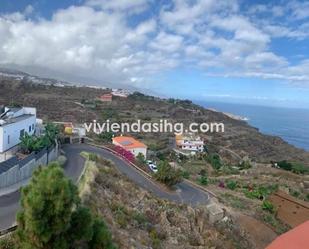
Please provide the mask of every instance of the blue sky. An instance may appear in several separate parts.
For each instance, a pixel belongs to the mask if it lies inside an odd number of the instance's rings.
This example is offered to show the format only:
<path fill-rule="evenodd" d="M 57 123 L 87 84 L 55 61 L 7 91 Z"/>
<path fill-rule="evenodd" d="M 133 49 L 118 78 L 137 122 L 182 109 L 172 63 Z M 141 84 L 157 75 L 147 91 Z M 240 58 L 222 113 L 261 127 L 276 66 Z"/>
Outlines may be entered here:
<path fill-rule="evenodd" d="M 143 89 L 144 91 L 160 95 L 202 100 L 309 108 L 309 2 L 296 0 L 262 1 L 226 0 L 172 0 L 168 1 L 142 0 L 85 0 L 75 1 L 71 0 L 57 1 L 2 0 L 0 7 L 0 64 L 26 69 L 32 73 L 42 74 L 58 78 L 99 85 L 120 85 Z"/>

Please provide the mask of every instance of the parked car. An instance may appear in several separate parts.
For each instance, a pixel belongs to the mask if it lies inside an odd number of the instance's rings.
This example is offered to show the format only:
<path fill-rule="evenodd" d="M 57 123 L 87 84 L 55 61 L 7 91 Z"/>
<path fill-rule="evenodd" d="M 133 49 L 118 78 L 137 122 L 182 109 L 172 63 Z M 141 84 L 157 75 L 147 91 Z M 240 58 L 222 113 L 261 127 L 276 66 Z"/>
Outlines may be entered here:
<path fill-rule="evenodd" d="M 151 170 L 155 173 L 158 171 L 157 166 L 154 164 L 150 164 L 148 165 Z"/>
<path fill-rule="evenodd" d="M 155 173 L 158 171 L 156 164 L 152 161 L 151 160 L 147 160 L 146 162 L 151 171 Z"/>

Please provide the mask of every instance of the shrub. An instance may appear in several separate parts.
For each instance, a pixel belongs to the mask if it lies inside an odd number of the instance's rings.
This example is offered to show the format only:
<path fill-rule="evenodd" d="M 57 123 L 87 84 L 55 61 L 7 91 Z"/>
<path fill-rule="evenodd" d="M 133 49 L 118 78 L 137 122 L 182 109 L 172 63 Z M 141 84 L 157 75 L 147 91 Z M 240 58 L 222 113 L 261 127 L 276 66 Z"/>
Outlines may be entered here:
<path fill-rule="evenodd" d="M 190 173 L 187 171 L 182 171 L 182 177 L 186 179 L 189 179 L 190 177 Z"/>
<path fill-rule="evenodd" d="M 167 185 L 168 186 L 172 186 L 182 181 L 182 174 L 180 170 L 176 170 L 172 168 L 170 164 L 166 161 L 160 161 L 159 165 L 158 166 L 158 170 L 155 174 L 155 178 L 159 181 Z"/>
<path fill-rule="evenodd" d="M 98 155 L 94 153 L 89 153 L 88 156 L 89 160 L 95 162 L 99 161 L 98 160 Z"/>
<path fill-rule="evenodd" d="M 290 194 L 295 197 L 297 198 L 302 194 L 296 190 L 290 190 Z"/>
<path fill-rule="evenodd" d="M 204 186 L 208 185 L 208 178 L 205 176 L 201 176 L 198 181 L 201 185 L 206 185 Z"/>
<path fill-rule="evenodd" d="M 220 181 L 218 185 L 219 187 L 224 188 L 225 188 L 225 185 L 223 181 Z"/>
<path fill-rule="evenodd" d="M 244 160 L 246 161 L 242 161 L 239 165 L 239 168 L 240 170 L 247 169 L 251 168 L 252 166 L 248 160 Z"/>
<path fill-rule="evenodd" d="M 288 162 L 285 160 L 278 162 L 277 164 L 279 168 L 289 171 L 291 171 L 297 174 L 308 174 L 309 172 L 309 168 L 300 163 L 292 163 Z"/>
<path fill-rule="evenodd" d="M 0 239 L 0 249 L 17 249 L 16 246 L 16 244 L 12 235 L 8 235 L 10 236 L 7 236 L 3 238 Z"/>
<path fill-rule="evenodd" d="M 107 226 L 104 221 L 98 218 L 96 218 L 94 219 L 93 228 L 93 234 L 92 238 L 89 243 L 89 249 L 116 249 L 116 247 L 113 243 L 112 240 L 112 236 Z"/>
<path fill-rule="evenodd" d="M 151 240 L 151 244 L 154 249 L 160 249 L 162 248 L 161 244 L 161 240 L 156 230 L 154 229 L 150 231 L 149 235 Z"/>
<path fill-rule="evenodd" d="M 238 184 L 236 181 L 230 180 L 229 180 L 226 185 L 228 189 L 229 188 L 231 190 L 235 190 L 237 188 Z"/>
<path fill-rule="evenodd" d="M 244 191 L 245 196 L 252 199 L 257 199 L 262 200 L 264 199 L 272 193 L 276 191 L 278 189 L 278 185 L 267 185 L 269 186 L 265 186 L 251 187 L 253 188 L 247 187 Z"/>
<path fill-rule="evenodd" d="M 132 152 L 128 151 L 125 149 L 119 146 L 115 146 L 114 149 L 117 153 L 121 155 L 122 157 L 131 162 L 134 162 L 135 160 L 135 158 Z"/>
<path fill-rule="evenodd" d="M 141 164 L 145 164 L 146 163 L 145 156 L 141 153 L 139 153 L 136 158 L 139 163 Z"/>
<path fill-rule="evenodd" d="M 53 124 L 48 123 L 45 127 L 45 133 L 44 135 L 39 137 L 34 136 L 30 136 L 27 132 L 20 138 L 20 145 L 21 149 L 24 153 L 29 154 L 33 152 L 37 152 L 43 149 L 44 148 L 48 148 L 56 143 L 55 142 L 55 141 L 58 137 L 59 131 L 58 127 Z"/>
<path fill-rule="evenodd" d="M 297 174 L 307 174 L 309 171 L 308 167 L 306 167 L 302 164 L 300 163 L 293 163 L 292 166 L 292 172 L 293 172 Z"/>
<path fill-rule="evenodd" d="M 205 169 L 201 169 L 199 173 L 199 175 L 204 176 L 208 175 L 207 174 L 207 171 Z"/>
<path fill-rule="evenodd" d="M 266 200 L 264 200 L 262 204 L 262 209 L 267 211 L 271 213 L 275 213 L 275 209 L 272 203 Z"/>
<path fill-rule="evenodd" d="M 148 222 L 148 220 L 146 216 L 142 213 L 137 211 L 134 211 L 132 215 L 133 221 L 134 219 L 137 223 L 139 227 L 145 227 Z"/>
<path fill-rule="evenodd" d="M 111 132 L 104 132 L 98 135 L 99 140 L 105 143 L 111 142 L 113 137 L 113 133 Z"/>
<path fill-rule="evenodd" d="M 220 156 L 217 154 L 212 154 L 214 155 L 209 155 L 207 158 L 207 160 L 212 166 L 215 170 L 219 170 L 223 165 L 221 161 Z"/>
<path fill-rule="evenodd" d="M 292 164 L 286 161 L 287 160 L 282 160 L 284 161 L 281 161 L 277 163 L 278 167 L 282 168 L 283 169 L 290 171 L 292 170 Z"/>

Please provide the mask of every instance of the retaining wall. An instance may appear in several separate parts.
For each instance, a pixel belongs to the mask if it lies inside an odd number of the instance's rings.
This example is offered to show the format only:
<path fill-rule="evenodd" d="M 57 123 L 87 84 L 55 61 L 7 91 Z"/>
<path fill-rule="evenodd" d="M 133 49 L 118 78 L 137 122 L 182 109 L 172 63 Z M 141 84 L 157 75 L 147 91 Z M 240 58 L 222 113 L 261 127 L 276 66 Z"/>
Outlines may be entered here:
<path fill-rule="evenodd" d="M 37 153 L 33 153 L 21 160 L 18 160 L 16 156 L 13 157 L 6 161 L 0 163 L 0 189 L 5 188 L 23 181 L 31 177 L 34 170 L 38 168 L 41 165 L 46 165 L 50 162 L 54 160 L 58 157 L 58 150 L 57 146 L 49 149 L 44 149 Z"/>

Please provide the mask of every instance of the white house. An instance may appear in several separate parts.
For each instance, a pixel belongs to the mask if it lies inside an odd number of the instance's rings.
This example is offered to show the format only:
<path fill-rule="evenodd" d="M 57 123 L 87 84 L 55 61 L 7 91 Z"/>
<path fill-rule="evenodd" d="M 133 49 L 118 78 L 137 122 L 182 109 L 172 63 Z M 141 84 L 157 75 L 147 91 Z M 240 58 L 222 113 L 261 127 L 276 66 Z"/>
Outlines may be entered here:
<path fill-rule="evenodd" d="M 116 96 L 126 98 L 130 95 L 130 91 L 123 89 L 112 89 L 111 95 L 112 94 L 114 96 Z"/>
<path fill-rule="evenodd" d="M 14 108 L 5 107 L 0 109 L 0 161 L 8 158 L 5 158 L 7 153 L 20 143 L 20 137 L 27 133 L 30 135 L 34 134 L 36 126 L 36 108 L 22 107 Z"/>
<path fill-rule="evenodd" d="M 195 154 L 197 152 L 203 152 L 204 148 L 204 141 L 198 136 L 191 133 L 187 133 L 189 134 L 177 134 L 175 138 L 176 142 L 176 146 L 177 148 L 182 150 L 191 152 L 191 154 Z"/>
<path fill-rule="evenodd" d="M 141 142 L 131 137 L 125 136 L 119 136 L 113 138 L 113 144 L 121 147 L 133 153 L 135 157 L 140 153 L 144 155 L 145 159 L 147 155 L 147 146 Z"/>

